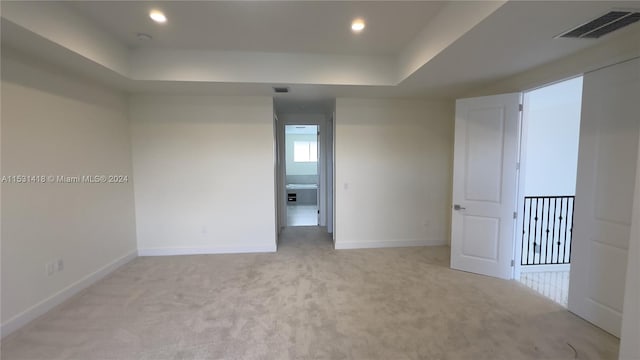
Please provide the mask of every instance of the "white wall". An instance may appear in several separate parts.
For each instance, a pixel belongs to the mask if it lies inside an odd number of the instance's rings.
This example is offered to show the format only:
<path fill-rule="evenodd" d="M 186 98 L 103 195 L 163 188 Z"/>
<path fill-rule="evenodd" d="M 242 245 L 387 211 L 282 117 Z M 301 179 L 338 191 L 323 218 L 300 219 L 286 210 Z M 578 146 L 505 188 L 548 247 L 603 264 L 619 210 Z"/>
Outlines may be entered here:
<path fill-rule="evenodd" d="M 576 182 L 582 88 L 582 76 L 572 79 L 531 91 L 526 93 L 524 98 L 525 136 L 523 143 L 525 158 L 525 179 L 524 196 L 549 196 L 574 195 Z"/>
<path fill-rule="evenodd" d="M 449 238 L 450 206 L 452 171 L 454 102 L 425 102 L 416 100 L 350 99 L 339 98 L 336 102 L 335 136 L 336 204 L 335 236 L 336 248 L 349 248 L 447 244 Z"/>
<path fill-rule="evenodd" d="M 62 301 L 84 286 L 136 255 L 135 226 L 129 128 L 125 96 L 65 74 L 58 69 L 37 63 L 21 55 L 12 53 L 3 47 L 2 68 L 2 175 L 56 175 L 71 176 L 94 175 L 127 175 L 129 179 L 128 183 L 112 184 L 62 184 L 58 183 L 2 184 L 2 335 L 14 330 Z M 50 276 L 45 275 L 45 264 L 57 259 L 64 260 L 64 269 Z"/>
<path fill-rule="evenodd" d="M 237 97 L 137 95 L 131 97 L 130 108 L 132 128 L 133 158 L 138 245 L 141 255 L 154 255 L 188 253 L 210 253 L 256 251 L 275 251 L 274 155 L 272 98 L 266 97 Z"/>

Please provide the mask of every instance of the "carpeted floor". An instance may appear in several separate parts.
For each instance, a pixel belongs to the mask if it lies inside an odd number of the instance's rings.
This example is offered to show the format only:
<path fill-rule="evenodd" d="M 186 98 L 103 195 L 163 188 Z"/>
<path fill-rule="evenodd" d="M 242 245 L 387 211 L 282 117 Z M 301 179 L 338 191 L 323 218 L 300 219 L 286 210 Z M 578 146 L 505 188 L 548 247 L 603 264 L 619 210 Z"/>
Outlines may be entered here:
<path fill-rule="evenodd" d="M 2 341 L 2 360 L 27 359 L 347 359 L 575 359 L 617 359 L 618 339 L 566 311 L 560 306 L 518 283 L 449 270 L 448 247 L 356 250 L 333 251 L 330 237 L 315 228 L 291 228 L 284 231 L 277 254 L 208 255 L 138 258 L 51 312 Z"/>

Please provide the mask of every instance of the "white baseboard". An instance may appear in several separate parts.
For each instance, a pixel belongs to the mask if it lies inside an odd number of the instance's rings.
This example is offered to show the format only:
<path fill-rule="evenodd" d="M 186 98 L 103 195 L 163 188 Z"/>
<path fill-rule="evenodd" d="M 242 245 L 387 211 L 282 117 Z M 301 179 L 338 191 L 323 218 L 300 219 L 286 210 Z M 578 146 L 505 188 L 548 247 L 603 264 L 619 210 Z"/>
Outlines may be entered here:
<path fill-rule="evenodd" d="M 399 240 L 397 241 L 355 241 L 349 242 L 335 241 L 334 245 L 336 250 L 349 249 L 356 249 L 379 248 L 409 247 L 439 246 L 448 245 L 446 240 L 439 241 L 427 240 Z"/>
<path fill-rule="evenodd" d="M 137 251 L 134 251 L 116 260 L 79 280 L 56 293 L 3 323 L 0 327 L 0 337 L 4 338 L 7 335 L 22 327 L 31 321 L 37 318 L 53 308 L 67 300 L 77 293 L 105 277 L 121 266 L 129 262 L 137 257 Z"/>
<path fill-rule="evenodd" d="M 185 255 L 216 254 L 252 253 L 264 253 L 277 252 L 276 243 L 269 245 L 246 246 L 242 247 L 218 247 L 196 248 L 153 248 L 139 249 L 138 252 L 139 256 L 162 256 Z"/>
<path fill-rule="evenodd" d="M 548 265 L 520 265 L 520 273 L 533 272 L 547 272 L 566 271 L 570 271 L 570 264 L 552 264 Z"/>

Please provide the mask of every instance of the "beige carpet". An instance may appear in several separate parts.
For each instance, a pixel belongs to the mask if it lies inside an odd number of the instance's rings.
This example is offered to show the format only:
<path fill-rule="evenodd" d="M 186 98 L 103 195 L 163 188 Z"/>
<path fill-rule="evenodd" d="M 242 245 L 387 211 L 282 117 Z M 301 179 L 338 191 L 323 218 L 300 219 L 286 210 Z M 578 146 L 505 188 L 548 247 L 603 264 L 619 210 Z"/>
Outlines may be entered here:
<path fill-rule="evenodd" d="M 575 359 L 613 359 L 617 358 L 618 340 L 516 282 L 499 280 L 448 269 L 448 247 L 334 251 L 328 236 L 313 228 L 297 228 L 284 231 L 277 254 L 212 255 L 138 258 L 43 317 L 2 341 L 2 359 L 327 359 Z"/>

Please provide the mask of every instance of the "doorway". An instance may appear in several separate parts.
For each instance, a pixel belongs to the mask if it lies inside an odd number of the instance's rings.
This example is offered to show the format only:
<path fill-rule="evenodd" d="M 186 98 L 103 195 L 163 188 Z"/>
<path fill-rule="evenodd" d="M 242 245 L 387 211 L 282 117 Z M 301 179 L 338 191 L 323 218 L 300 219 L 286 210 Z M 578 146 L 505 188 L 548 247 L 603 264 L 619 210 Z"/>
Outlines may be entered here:
<path fill-rule="evenodd" d="M 627 259 L 635 225 L 632 194 L 638 191 L 636 165 L 640 130 L 637 115 L 638 73 L 639 60 L 635 58 L 584 74 L 580 103 L 580 132 L 575 192 L 576 202 L 574 219 L 567 222 L 571 239 L 565 242 L 570 253 L 570 282 L 567 309 L 571 312 L 616 336 L 620 337 L 623 321 L 623 302 L 626 310 L 625 289 L 629 287 Z M 451 233 L 451 268 L 489 276 L 513 279 L 518 266 L 521 275 L 522 260 L 530 252 L 513 242 L 523 238 L 523 219 L 518 217 L 518 213 L 524 216 L 524 187 L 515 185 L 527 177 L 515 169 L 527 170 L 526 157 L 516 159 L 520 137 L 514 128 L 522 119 L 521 92 L 456 100 L 452 220 Z M 543 255 L 544 245 L 532 244 L 533 252 L 538 259 Z M 542 218 L 532 211 L 532 219 L 542 222 Z M 548 232 L 558 231 L 552 223 Z M 556 219 L 552 212 L 546 219 Z M 541 233 L 546 237 L 546 225 Z"/>
<path fill-rule="evenodd" d="M 525 92 L 464 99 L 456 101 L 452 221 L 451 232 L 451 268 L 507 279 L 519 279 L 523 272 L 568 271 L 564 276 L 550 276 L 524 280 L 550 295 L 557 289 L 547 289 L 553 280 L 565 292 L 558 297 L 566 303 L 568 291 L 568 273 L 571 246 L 573 197 L 575 193 L 582 84 L 582 77 Z M 531 192 L 526 192 L 527 185 Z"/>
<path fill-rule="evenodd" d="M 319 150 L 318 137 L 319 133 L 317 125 L 285 125 L 285 185 L 287 201 L 286 206 L 286 214 L 287 226 L 317 226 L 319 222 Z"/>
<path fill-rule="evenodd" d="M 274 98 L 274 128 L 276 161 L 275 168 L 276 192 L 276 220 L 278 237 L 290 227 L 318 227 L 329 234 L 333 234 L 334 194 L 334 137 L 335 99 L 303 100 L 279 96 Z"/>
<path fill-rule="evenodd" d="M 582 97 L 582 76 L 524 92 L 520 148 L 520 168 L 518 190 L 518 202 L 516 224 L 514 279 L 567 308 L 568 300 L 574 211 Z"/>

